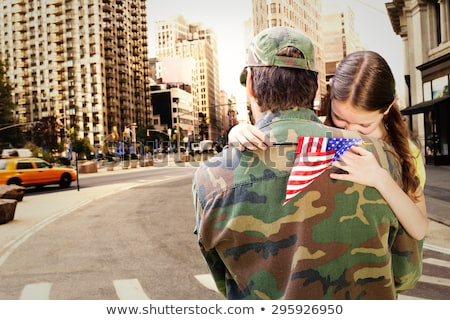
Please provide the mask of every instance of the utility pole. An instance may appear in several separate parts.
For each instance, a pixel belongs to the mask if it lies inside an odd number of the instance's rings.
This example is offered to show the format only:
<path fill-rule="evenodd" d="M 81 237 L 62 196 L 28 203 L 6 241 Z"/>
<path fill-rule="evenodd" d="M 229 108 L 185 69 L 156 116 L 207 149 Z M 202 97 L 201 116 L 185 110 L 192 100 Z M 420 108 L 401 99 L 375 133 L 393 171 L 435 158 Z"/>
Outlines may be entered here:
<path fill-rule="evenodd" d="M 177 106 L 177 125 L 176 123 L 177 129 L 177 156 L 179 161 L 181 159 L 180 154 L 180 136 L 181 138 L 180 129 L 180 120 L 179 103 L 179 99 L 178 97 L 174 97 L 172 100 Z"/>

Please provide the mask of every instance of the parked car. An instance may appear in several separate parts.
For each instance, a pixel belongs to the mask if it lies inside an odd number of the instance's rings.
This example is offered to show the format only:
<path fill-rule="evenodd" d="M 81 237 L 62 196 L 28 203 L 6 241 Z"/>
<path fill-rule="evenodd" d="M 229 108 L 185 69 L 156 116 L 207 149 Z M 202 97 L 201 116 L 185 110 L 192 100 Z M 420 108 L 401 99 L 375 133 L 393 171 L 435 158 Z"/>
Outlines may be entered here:
<path fill-rule="evenodd" d="M 24 158 L 18 157 L 16 158 L 0 159 L 0 184 L 14 184 L 27 187 L 30 186 L 41 186 L 55 184 L 59 184 L 61 188 L 66 188 L 70 186 L 72 182 L 76 180 L 76 171 L 70 168 L 58 167 L 54 167 L 50 164 L 42 159 L 38 158 Z"/>
<path fill-rule="evenodd" d="M 9 149 L 3 149 L 2 151 L 1 158 L 22 157 L 32 157 L 32 153 L 31 150 L 22 148 L 16 149 L 11 148 Z"/>
<path fill-rule="evenodd" d="M 208 153 L 212 153 L 214 149 L 213 148 L 213 141 L 211 140 L 203 140 L 198 143 L 192 143 L 191 146 L 191 153 L 192 155 L 199 154 Z"/>

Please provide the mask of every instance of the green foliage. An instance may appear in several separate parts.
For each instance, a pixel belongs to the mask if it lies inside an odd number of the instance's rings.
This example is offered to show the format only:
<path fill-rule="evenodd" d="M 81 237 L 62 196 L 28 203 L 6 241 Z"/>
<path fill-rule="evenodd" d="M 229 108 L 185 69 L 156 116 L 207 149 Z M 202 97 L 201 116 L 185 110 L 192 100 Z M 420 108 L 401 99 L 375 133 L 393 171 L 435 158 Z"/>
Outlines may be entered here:
<path fill-rule="evenodd" d="M 77 138 L 73 141 L 72 142 L 72 149 L 77 155 L 77 159 L 82 159 L 89 155 L 93 150 L 93 149 L 89 141 L 90 140 Z"/>
<path fill-rule="evenodd" d="M 30 142 L 27 142 L 24 146 L 24 148 L 29 149 L 32 153 L 33 157 L 38 157 L 40 155 L 41 151 L 40 147 L 39 147 L 34 144 Z"/>
<path fill-rule="evenodd" d="M 113 156 L 113 154 L 111 153 L 106 153 L 105 156 L 105 161 L 108 162 L 112 162 L 114 161 Z"/>
<path fill-rule="evenodd" d="M 43 159 L 48 162 L 51 163 L 55 163 L 55 158 L 52 153 L 53 152 L 47 151 L 43 151 L 42 154 L 42 159 Z"/>
<path fill-rule="evenodd" d="M 60 165 L 65 166 L 70 166 L 71 162 L 68 158 L 64 157 L 60 157 L 58 158 L 57 158 L 55 162 Z"/>
<path fill-rule="evenodd" d="M 70 138 L 72 145 L 72 149 L 77 155 L 77 159 L 81 159 L 85 158 L 90 155 L 91 152 L 93 152 L 93 148 L 89 141 L 88 137 L 84 139 L 78 138 L 78 132 L 73 128 L 72 127 L 69 131 L 68 136 Z"/>
<path fill-rule="evenodd" d="M 5 63 L 0 59 L 0 123 L 5 124 L 14 122 L 13 119 L 14 119 L 12 111 L 14 110 L 15 106 L 12 100 L 12 87 L 9 82 L 7 75 L 7 67 Z"/>
<path fill-rule="evenodd" d="M 9 81 L 7 74 L 7 65 L 0 59 L 0 131 L 0 149 L 7 147 L 11 145 L 14 147 L 20 147 L 25 143 L 25 138 L 21 130 L 20 126 L 12 126 L 18 122 L 14 115 L 13 111 L 15 110 L 16 106 L 13 101 L 12 96 L 13 89 Z"/>
<path fill-rule="evenodd" d="M 32 133 L 32 141 L 46 147 L 46 150 L 42 151 L 51 151 L 55 150 L 55 151 L 59 149 L 58 140 L 58 132 L 56 120 L 55 116 L 48 116 L 50 117 L 45 117 L 40 120 L 40 122 L 34 124 L 31 131 Z"/>

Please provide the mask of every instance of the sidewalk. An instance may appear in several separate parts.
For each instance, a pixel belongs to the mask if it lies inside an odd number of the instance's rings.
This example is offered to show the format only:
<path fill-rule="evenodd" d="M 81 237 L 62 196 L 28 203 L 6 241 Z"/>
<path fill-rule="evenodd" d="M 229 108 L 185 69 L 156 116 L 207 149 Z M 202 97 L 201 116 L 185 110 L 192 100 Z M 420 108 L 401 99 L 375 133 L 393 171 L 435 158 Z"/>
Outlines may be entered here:
<path fill-rule="evenodd" d="M 427 205 L 428 216 L 430 221 L 428 234 L 425 238 L 425 245 L 436 246 L 450 250 L 450 170 L 450 166 L 442 166 L 426 165 L 426 176 L 425 193 Z"/>

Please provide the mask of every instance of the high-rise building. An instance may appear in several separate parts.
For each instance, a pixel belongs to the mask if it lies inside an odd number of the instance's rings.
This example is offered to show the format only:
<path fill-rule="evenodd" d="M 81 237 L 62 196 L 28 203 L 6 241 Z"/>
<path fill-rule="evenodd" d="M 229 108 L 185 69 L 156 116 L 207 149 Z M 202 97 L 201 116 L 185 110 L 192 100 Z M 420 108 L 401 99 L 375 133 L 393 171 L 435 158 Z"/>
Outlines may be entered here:
<path fill-rule="evenodd" d="M 91 143 L 100 143 L 104 141 L 117 139 L 126 128 L 132 126 L 145 126 L 150 123 L 152 113 L 150 95 L 149 62 L 147 48 L 146 0 L 5 0 L 0 3 L 0 58 L 9 65 L 9 77 L 13 86 L 14 100 L 18 106 L 15 114 L 21 122 L 36 121 L 48 116 L 54 116 L 64 123 L 64 131 L 73 127 L 78 131 L 81 138 L 88 137 Z"/>
<path fill-rule="evenodd" d="M 269 27 L 282 26 L 288 26 L 300 30 L 311 39 L 315 47 L 315 62 L 319 75 L 320 82 L 317 97 L 315 103 L 315 108 L 318 109 L 321 103 L 321 98 L 326 95 L 325 67 L 322 50 L 323 46 L 321 32 L 320 20 L 322 11 L 322 5 L 321 0 L 292 0 L 288 1 L 282 0 L 252 0 L 253 22 L 253 31 L 255 35 L 264 29 Z"/>
<path fill-rule="evenodd" d="M 193 58 L 195 61 L 195 71 L 193 72 L 192 93 L 194 96 L 194 110 L 198 114 L 199 126 L 199 132 L 194 133 L 200 135 L 202 139 L 208 139 L 216 141 L 219 138 L 221 129 L 218 124 L 220 119 L 219 111 L 220 99 L 219 76 L 219 68 L 217 42 L 216 37 L 213 31 L 199 23 L 188 23 L 182 16 L 165 20 L 157 21 L 155 27 L 156 55 L 158 59 L 165 57 L 176 57 Z"/>
<path fill-rule="evenodd" d="M 323 9 L 321 23 L 323 38 L 323 59 L 325 63 L 325 71 L 327 79 L 334 75 L 338 63 L 348 54 L 362 49 L 360 43 L 359 36 L 356 31 L 354 23 L 354 13 L 351 7 L 340 2 L 328 0 L 323 3 Z"/>

